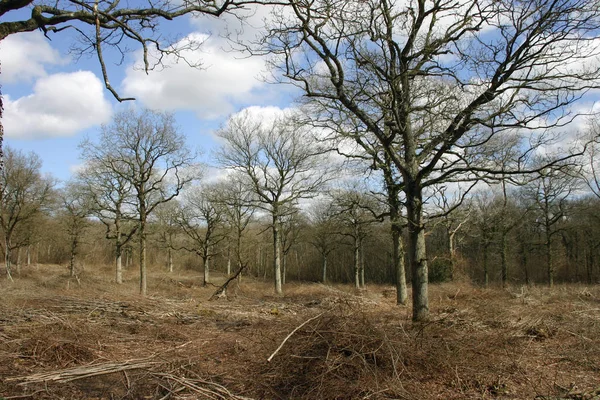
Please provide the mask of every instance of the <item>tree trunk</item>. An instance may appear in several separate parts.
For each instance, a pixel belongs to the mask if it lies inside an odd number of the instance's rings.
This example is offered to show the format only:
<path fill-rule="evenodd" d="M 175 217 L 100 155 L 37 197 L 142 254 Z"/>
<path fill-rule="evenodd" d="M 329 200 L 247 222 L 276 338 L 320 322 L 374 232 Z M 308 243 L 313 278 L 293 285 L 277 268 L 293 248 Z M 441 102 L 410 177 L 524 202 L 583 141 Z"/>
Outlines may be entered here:
<path fill-rule="evenodd" d="M 508 284 L 508 277 L 507 254 L 507 232 L 503 230 L 501 236 L 501 274 L 502 288 L 506 288 Z"/>
<path fill-rule="evenodd" d="M 125 252 L 126 254 L 126 263 L 125 268 L 127 268 L 131 267 L 132 263 L 132 248 L 127 248 Z"/>
<path fill-rule="evenodd" d="M 22 249 L 20 246 L 17 251 L 17 260 L 16 264 L 17 274 L 19 277 L 21 274 L 21 257 Z"/>
<path fill-rule="evenodd" d="M 27 266 L 30 267 L 31 265 L 31 245 L 28 245 L 26 250 Z"/>
<path fill-rule="evenodd" d="M 361 239 L 360 242 L 360 271 L 361 269 L 360 278 L 361 282 L 360 283 L 361 288 L 365 288 L 365 263 L 364 244 L 363 239 Z"/>
<path fill-rule="evenodd" d="M 210 247 L 209 243 L 206 243 L 206 248 L 203 255 L 203 264 L 204 268 L 203 275 L 204 276 L 203 281 L 203 286 L 209 285 L 210 281 L 210 262 L 211 260 Z"/>
<path fill-rule="evenodd" d="M 172 250 L 170 246 L 167 250 L 168 251 L 167 258 L 167 268 L 169 273 L 172 273 L 173 271 L 173 261 Z"/>
<path fill-rule="evenodd" d="M 413 321 L 426 321 L 429 317 L 428 290 L 428 270 L 426 250 L 425 233 L 424 227 L 422 223 L 422 196 L 421 189 L 416 182 L 405 182 L 405 189 L 407 208 L 408 230 L 408 255 L 409 263 L 411 267 L 412 277 Z"/>
<path fill-rule="evenodd" d="M 231 275 L 231 253 L 229 245 L 227 248 L 227 276 Z"/>
<path fill-rule="evenodd" d="M 140 268 L 140 294 L 145 297 L 147 293 L 147 279 L 146 256 L 146 243 L 145 220 L 145 212 L 144 215 L 144 220 L 141 216 L 139 231 L 140 243 L 140 252 L 139 256 Z"/>
<path fill-rule="evenodd" d="M 454 281 L 455 267 L 455 254 L 454 239 L 456 232 L 457 231 L 452 231 L 451 227 L 447 227 L 448 244 L 449 262 L 450 266 L 449 277 L 450 281 Z"/>
<path fill-rule="evenodd" d="M 71 244 L 71 250 L 69 267 L 70 277 L 74 277 L 75 275 L 75 259 L 76 255 L 77 241 L 73 240 Z"/>
<path fill-rule="evenodd" d="M 12 282 L 13 280 L 11 268 L 11 264 L 10 259 L 11 255 L 10 246 L 10 240 L 8 236 L 9 235 L 5 236 L 5 247 L 4 245 L 5 253 L 5 266 L 7 274 L 7 279 L 8 279 Z"/>
<path fill-rule="evenodd" d="M 388 167 L 384 169 L 384 177 L 386 184 L 387 197 L 390 214 L 392 242 L 392 261 L 394 269 L 396 273 L 396 289 L 397 293 L 396 300 L 398 305 L 405 305 L 407 301 L 407 288 L 406 277 L 403 242 L 402 235 L 401 210 L 401 205 L 399 201 L 399 186 L 395 184 L 394 178 L 391 172 L 392 162 L 387 152 L 385 155 L 385 162 Z"/>
<path fill-rule="evenodd" d="M 548 285 L 552 288 L 554 284 L 554 269 L 552 257 L 551 246 L 551 239 L 549 235 L 547 235 L 546 242 L 546 249 L 547 263 Z"/>
<path fill-rule="evenodd" d="M 283 293 L 282 287 L 281 266 L 281 240 L 279 228 L 279 217 L 275 214 L 273 217 L 273 240 L 274 262 L 274 279 L 275 293 L 279 295 Z"/>
<path fill-rule="evenodd" d="M 202 257 L 203 261 L 203 286 L 208 286 L 206 285 L 210 283 L 210 257 L 207 253 Z"/>
<path fill-rule="evenodd" d="M 302 275 L 301 273 L 303 270 L 300 266 L 298 252 L 298 250 L 295 250 L 295 255 L 296 273 L 296 279 L 298 280 L 302 280 Z"/>
<path fill-rule="evenodd" d="M 358 236 L 358 235 L 355 231 L 354 244 L 354 253 L 353 257 L 354 267 L 355 285 L 356 289 L 360 289 L 360 256 L 359 251 L 360 253 L 360 246 Z"/>
<path fill-rule="evenodd" d="M 327 256 L 328 255 L 324 254 L 322 256 L 322 283 L 325 284 L 327 283 Z"/>
<path fill-rule="evenodd" d="M 522 264 L 525 276 L 525 283 L 528 287 L 530 284 L 530 280 L 528 266 L 528 257 L 527 257 L 529 248 L 528 250 L 525 246 L 522 246 L 521 262 Z"/>
<path fill-rule="evenodd" d="M 287 271 L 287 253 L 283 252 L 282 257 L 282 285 L 285 285 L 286 281 Z"/>
<path fill-rule="evenodd" d="M 121 245 L 118 245 L 116 249 L 116 256 L 115 261 L 116 267 L 115 271 L 116 275 L 115 274 L 116 283 L 118 284 L 122 284 L 123 282 L 122 269 L 122 250 Z"/>
<path fill-rule="evenodd" d="M 401 234 L 401 228 L 397 229 L 392 226 L 393 256 L 393 262 L 395 267 L 396 277 L 396 299 L 397 305 L 406 305 L 408 294 L 406 280 L 406 276 L 404 256 L 405 256 L 404 251 L 403 240 Z"/>

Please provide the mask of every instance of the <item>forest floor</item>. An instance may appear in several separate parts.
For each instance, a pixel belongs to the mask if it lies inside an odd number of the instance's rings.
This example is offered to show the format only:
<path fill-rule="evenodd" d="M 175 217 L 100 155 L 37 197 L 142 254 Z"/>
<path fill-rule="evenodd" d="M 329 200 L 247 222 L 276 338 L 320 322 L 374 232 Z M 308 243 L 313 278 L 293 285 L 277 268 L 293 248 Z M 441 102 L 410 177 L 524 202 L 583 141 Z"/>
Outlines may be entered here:
<path fill-rule="evenodd" d="M 136 271 L 126 271 L 127 282 L 121 286 L 111 283 L 112 271 L 107 268 L 84 272 L 76 279 L 68 277 L 65 267 L 46 265 L 25 270 L 12 284 L 3 277 L 0 283 L 0 399 L 427 399 L 600 399 L 600 286 L 559 285 L 552 290 L 546 287 L 478 288 L 464 282 L 430 286 L 431 321 L 424 323 L 412 323 L 409 308 L 395 306 L 395 292 L 391 286 L 368 285 L 366 290 L 356 291 L 351 286 L 291 283 L 285 286 L 285 297 L 272 296 L 272 285 L 244 278 L 240 286 L 229 290 L 229 298 L 207 301 L 216 287 L 201 287 L 199 274 L 192 271 L 150 274 L 147 298 L 137 295 Z"/>

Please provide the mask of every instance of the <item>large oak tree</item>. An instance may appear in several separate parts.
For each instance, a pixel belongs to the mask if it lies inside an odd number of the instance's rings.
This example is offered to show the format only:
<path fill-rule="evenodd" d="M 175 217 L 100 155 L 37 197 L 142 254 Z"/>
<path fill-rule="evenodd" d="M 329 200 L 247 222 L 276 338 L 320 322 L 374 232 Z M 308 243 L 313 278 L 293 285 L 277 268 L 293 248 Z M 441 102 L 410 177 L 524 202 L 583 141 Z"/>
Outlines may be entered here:
<path fill-rule="evenodd" d="M 283 81 L 294 84 L 302 90 L 315 109 L 315 118 L 337 129 L 348 121 L 355 140 L 373 142 L 374 160 L 389 157 L 398 173 L 405 200 L 408 225 L 407 253 L 412 275 L 413 319 L 426 320 L 429 314 L 424 208 L 427 190 L 434 185 L 448 181 L 480 179 L 484 175 L 506 175 L 530 172 L 525 163 L 535 147 L 547 141 L 546 133 L 567 123 L 578 113 L 568 107 L 589 89 L 597 86 L 600 73 L 596 60 L 599 50 L 600 4 L 584 0 L 485 1 L 467 0 L 418 0 L 410 2 L 383 0 L 288 0 L 287 10 L 274 16 L 267 36 L 248 46 L 260 54 L 273 54 L 272 65 Z M 491 144 L 490 139 L 498 135 L 513 134 L 517 130 L 526 130 L 516 164 L 504 169 L 481 155 L 481 148 Z"/>

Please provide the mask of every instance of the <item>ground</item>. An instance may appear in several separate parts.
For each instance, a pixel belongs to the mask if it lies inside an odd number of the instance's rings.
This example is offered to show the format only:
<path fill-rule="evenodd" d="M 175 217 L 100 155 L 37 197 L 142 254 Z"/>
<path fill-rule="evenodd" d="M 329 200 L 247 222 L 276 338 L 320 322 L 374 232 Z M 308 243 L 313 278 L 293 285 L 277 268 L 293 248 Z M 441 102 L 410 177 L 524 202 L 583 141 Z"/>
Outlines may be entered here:
<path fill-rule="evenodd" d="M 448 399 L 600 399 L 600 287 L 562 284 L 552 289 L 544 287 L 479 288 L 465 282 L 430 286 L 431 321 L 424 323 L 412 323 L 409 308 L 395 305 L 395 292 L 391 286 L 370 285 L 360 293 L 349 286 L 293 283 L 286 286 L 284 297 L 273 296 L 271 285 L 246 278 L 228 291 L 228 297 L 209 302 L 215 286 L 202 287 L 199 272 L 151 272 L 147 298 L 137 295 L 136 270 L 127 271 L 125 285 L 112 284 L 110 268 L 89 269 L 70 279 L 64 266 L 43 265 L 24 269 L 12 284 L 4 279 L 0 286 L 0 399 Z"/>

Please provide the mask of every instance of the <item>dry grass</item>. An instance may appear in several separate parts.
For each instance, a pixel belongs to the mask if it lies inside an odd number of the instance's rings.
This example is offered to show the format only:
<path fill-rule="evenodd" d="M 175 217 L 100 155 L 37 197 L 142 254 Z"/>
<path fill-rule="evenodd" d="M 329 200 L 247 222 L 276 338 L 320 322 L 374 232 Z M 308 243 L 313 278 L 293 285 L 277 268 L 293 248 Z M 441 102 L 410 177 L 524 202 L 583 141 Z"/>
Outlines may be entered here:
<path fill-rule="evenodd" d="M 359 293 L 349 287 L 311 284 L 288 284 L 285 297 L 272 296 L 272 285 L 244 278 L 240 287 L 230 291 L 230 300 L 207 301 L 215 287 L 201 288 L 198 273 L 151 273 L 148 298 L 137 296 L 136 271 L 128 271 L 126 284 L 118 286 L 111 282 L 111 269 L 88 270 L 77 279 L 69 279 L 63 266 L 43 266 L 24 272 L 14 283 L 0 282 L 0 398 L 51 399 L 350 399 L 460 399 L 483 398 L 518 399 L 600 399 L 600 287 L 560 286 L 552 290 L 543 287 L 482 290 L 463 283 L 430 286 L 431 321 L 417 324 L 410 321 L 410 307 L 396 307 L 391 287 L 373 286 Z"/>

